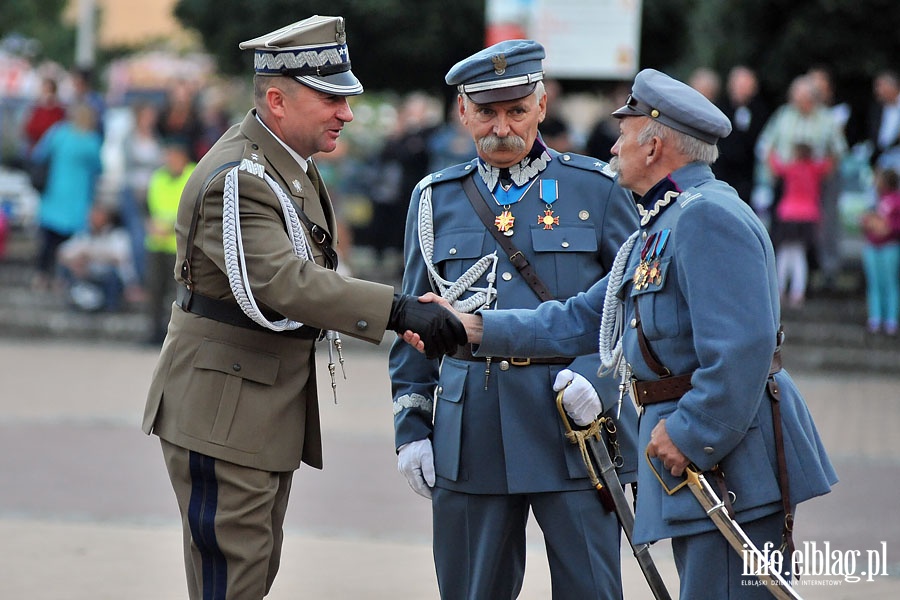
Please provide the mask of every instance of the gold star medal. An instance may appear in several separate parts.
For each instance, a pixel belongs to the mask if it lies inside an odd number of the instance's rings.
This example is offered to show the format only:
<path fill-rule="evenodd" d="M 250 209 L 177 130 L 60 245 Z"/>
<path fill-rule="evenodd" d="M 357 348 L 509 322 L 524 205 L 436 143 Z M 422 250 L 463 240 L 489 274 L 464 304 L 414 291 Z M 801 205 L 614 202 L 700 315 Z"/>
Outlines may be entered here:
<path fill-rule="evenodd" d="M 543 224 L 543 230 L 552 230 L 554 225 L 559 225 L 559 217 L 553 215 L 553 212 L 551 208 L 547 208 L 542 215 L 538 215 L 538 224 Z"/>
<path fill-rule="evenodd" d="M 502 232 L 508 236 L 512 235 L 512 230 L 515 220 L 515 219 L 510 210 L 506 209 L 501 212 L 501 214 L 496 217 L 494 223 L 498 230 L 498 231 Z"/>

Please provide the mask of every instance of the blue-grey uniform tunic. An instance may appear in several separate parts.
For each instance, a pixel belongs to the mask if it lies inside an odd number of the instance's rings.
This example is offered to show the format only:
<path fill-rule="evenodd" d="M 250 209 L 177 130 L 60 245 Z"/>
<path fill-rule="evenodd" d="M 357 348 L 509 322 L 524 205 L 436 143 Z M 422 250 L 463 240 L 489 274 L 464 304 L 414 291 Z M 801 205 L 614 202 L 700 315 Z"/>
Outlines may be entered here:
<path fill-rule="evenodd" d="M 748 522 L 781 510 L 771 409 L 765 389 L 781 317 L 772 246 L 765 228 L 730 187 L 714 178 L 708 166 L 694 162 L 670 174 L 668 184 L 682 193 L 647 223 L 632 250 L 620 294 L 625 300 L 624 355 L 639 380 L 658 379 L 642 357 L 633 323 L 635 301 L 639 306 L 643 329 L 652 351 L 674 375 L 692 373 L 692 389 L 679 400 L 648 405 L 639 421 L 639 484 L 634 541 L 638 543 L 711 531 L 714 525 L 687 489 L 668 497 L 642 457 L 654 426 L 663 418 L 671 439 L 688 458 L 705 471 L 719 464 L 735 497 L 734 507 L 739 522 Z M 575 355 L 595 346 L 607 284 L 606 278 L 565 304 L 544 304 L 536 311 L 483 311 L 484 337 L 477 354 Z M 827 492 L 837 479 L 802 396 L 784 369 L 775 376 L 780 386 L 782 418 L 792 506 Z M 667 229 L 668 239 L 660 255 L 660 278 L 637 290 L 632 278 L 640 262 L 645 240 Z M 666 473 L 668 484 L 679 483 Z M 657 470 L 666 471 L 656 460 Z"/>

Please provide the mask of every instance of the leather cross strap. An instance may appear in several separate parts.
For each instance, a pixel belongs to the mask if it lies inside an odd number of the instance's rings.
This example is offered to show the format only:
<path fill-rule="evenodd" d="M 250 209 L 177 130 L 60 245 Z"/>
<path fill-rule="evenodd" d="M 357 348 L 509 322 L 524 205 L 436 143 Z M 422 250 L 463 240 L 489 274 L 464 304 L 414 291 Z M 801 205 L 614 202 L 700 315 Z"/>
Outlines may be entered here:
<path fill-rule="evenodd" d="M 495 216 L 489 208 L 484 198 L 477 188 L 471 175 L 462 179 L 462 186 L 469 201 L 487 229 L 499 243 L 511 262 L 523 277 L 526 282 L 542 302 L 555 299 L 521 251 L 513 244 L 511 238 L 504 235 L 494 226 Z"/>

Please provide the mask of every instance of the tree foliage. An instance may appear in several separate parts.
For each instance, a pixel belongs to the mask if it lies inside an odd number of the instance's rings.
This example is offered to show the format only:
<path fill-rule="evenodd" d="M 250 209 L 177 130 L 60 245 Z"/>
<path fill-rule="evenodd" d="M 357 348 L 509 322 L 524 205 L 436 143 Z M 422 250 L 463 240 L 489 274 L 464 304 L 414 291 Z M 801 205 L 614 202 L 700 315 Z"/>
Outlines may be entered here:
<path fill-rule="evenodd" d="M 684 78 L 694 67 L 709 66 L 724 76 L 735 64 L 747 64 L 758 71 L 764 91 L 775 102 L 781 102 L 791 79 L 817 65 L 826 65 L 834 75 L 838 95 L 862 110 L 871 98 L 871 82 L 875 74 L 884 68 L 900 68 L 900 11 L 895 0 L 644 0 L 642 42 L 642 63 Z"/>
<path fill-rule="evenodd" d="M 422 0 L 412 3 L 402 0 L 270 0 L 253 4 L 243 0 L 180 0 L 175 7 L 176 17 L 186 26 L 199 32 L 207 49 L 215 54 L 221 71 L 232 74 L 247 73 L 252 69 L 252 53 L 239 51 L 238 43 L 314 14 L 339 15 L 346 19 L 348 43 L 353 70 L 368 90 L 393 90 L 402 92 L 418 88 L 440 93 L 446 88 L 442 77 L 458 59 L 480 49 L 484 38 L 484 15 L 483 0 Z"/>
<path fill-rule="evenodd" d="M 65 25 L 62 21 L 62 13 L 69 0 L 1 0 L 0 5 L 0 38 L 16 34 L 38 41 L 35 58 L 47 58 L 65 65 L 70 65 L 74 62 L 75 32 L 74 27 Z"/>

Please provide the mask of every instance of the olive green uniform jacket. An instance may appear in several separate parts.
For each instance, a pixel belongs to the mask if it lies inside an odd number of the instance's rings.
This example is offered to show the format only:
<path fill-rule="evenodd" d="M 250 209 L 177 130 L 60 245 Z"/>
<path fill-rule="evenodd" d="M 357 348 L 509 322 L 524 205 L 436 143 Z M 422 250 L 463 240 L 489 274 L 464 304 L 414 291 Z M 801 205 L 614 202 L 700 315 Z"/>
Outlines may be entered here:
<path fill-rule="evenodd" d="M 230 128 L 201 160 L 185 188 L 178 210 L 176 280 L 185 283 L 181 273 L 194 206 L 202 193 L 191 260 L 191 275 L 194 293 L 237 304 L 229 286 L 224 260 L 222 212 L 227 163 L 237 165 L 241 236 L 250 286 L 259 307 L 319 329 L 331 329 L 378 344 L 383 338 L 393 298 L 393 287 L 349 278 L 323 267 L 323 254 L 306 231 L 316 263 L 295 256 L 278 199 L 263 178 L 263 172 L 273 178 L 312 222 L 335 236 L 335 217 L 332 204 L 312 162 L 307 175 L 287 150 L 258 120 L 252 110 L 241 123 Z M 145 433 L 152 433 L 180 447 L 237 464 L 268 471 L 296 470 L 302 461 L 316 468 L 322 468 L 321 438 L 315 377 L 314 341 L 228 324 L 182 310 L 175 302 L 167 334 L 151 383 L 142 426 Z"/>

